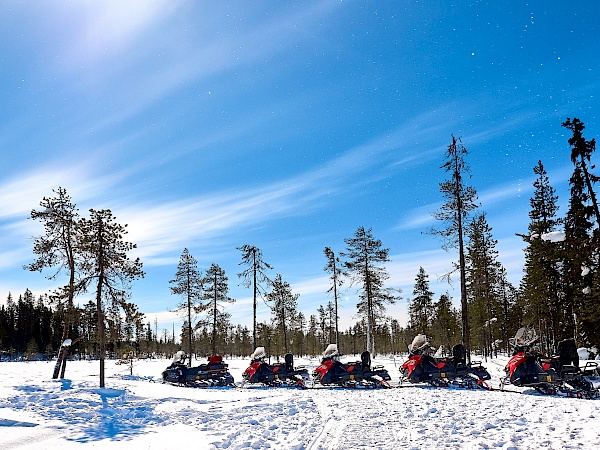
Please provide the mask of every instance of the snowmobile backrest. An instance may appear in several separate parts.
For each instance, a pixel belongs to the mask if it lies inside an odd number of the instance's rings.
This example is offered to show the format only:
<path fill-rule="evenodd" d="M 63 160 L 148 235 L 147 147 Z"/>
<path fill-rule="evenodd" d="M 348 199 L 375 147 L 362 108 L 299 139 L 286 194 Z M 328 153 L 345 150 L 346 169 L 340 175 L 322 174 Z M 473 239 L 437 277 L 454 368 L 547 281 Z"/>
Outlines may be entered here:
<path fill-rule="evenodd" d="M 363 368 L 370 368 L 371 364 L 371 360 L 369 351 L 364 351 L 361 355 L 361 361 Z"/>
<path fill-rule="evenodd" d="M 209 357 L 209 364 L 217 364 L 222 363 L 222 356 L 220 355 L 213 355 Z"/>
<path fill-rule="evenodd" d="M 557 347 L 557 354 L 558 352 L 561 367 L 568 365 L 572 365 L 577 368 L 579 367 L 579 354 L 578 356 L 576 345 L 573 339 L 565 339 L 558 342 Z"/>
<path fill-rule="evenodd" d="M 293 359 L 293 355 L 290 353 L 288 353 L 284 355 L 285 366 L 288 371 L 292 371 L 294 367 Z"/>
<path fill-rule="evenodd" d="M 453 361 L 455 367 L 459 364 L 466 364 L 466 350 L 464 345 L 462 344 L 457 344 L 452 347 L 452 351 Z"/>

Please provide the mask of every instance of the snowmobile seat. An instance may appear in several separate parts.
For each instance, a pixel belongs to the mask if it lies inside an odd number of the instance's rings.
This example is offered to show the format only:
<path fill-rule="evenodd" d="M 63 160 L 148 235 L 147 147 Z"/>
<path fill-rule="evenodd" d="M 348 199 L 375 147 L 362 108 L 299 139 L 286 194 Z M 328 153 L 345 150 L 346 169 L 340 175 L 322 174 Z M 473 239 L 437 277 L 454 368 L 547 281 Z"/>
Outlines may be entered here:
<path fill-rule="evenodd" d="M 455 370 L 458 366 L 462 365 L 466 365 L 466 350 L 463 344 L 457 344 L 452 347 L 453 363 Z"/>
<path fill-rule="evenodd" d="M 363 370 L 368 369 L 366 370 L 370 369 L 371 364 L 371 360 L 369 351 L 364 351 L 361 355 L 361 362 Z"/>
<path fill-rule="evenodd" d="M 222 356 L 218 355 L 213 355 L 209 357 L 209 364 L 218 364 L 222 363 Z"/>
<path fill-rule="evenodd" d="M 576 345 L 573 339 L 565 339 L 558 342 L 557 347 L 557 351 L 559 358 L 560 372 L 574 373 L 579 371 L 579 354 L 578 356 Z"/>
<path fill-rule="evenodd" d="M 287 371 L 293 371 L 294 369 L 293 356 L 291 353 L 287 353 L 284 357 L 285 365 Z"/>

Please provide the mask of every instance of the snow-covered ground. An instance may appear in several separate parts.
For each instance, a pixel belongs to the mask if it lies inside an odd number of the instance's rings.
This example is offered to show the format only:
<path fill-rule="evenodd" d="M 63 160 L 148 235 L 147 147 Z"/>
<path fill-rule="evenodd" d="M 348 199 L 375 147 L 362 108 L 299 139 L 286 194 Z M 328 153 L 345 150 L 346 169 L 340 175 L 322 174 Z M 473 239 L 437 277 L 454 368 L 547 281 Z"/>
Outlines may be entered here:
<path fill-rule="evenodd" d="M 319 388 L 303 390 L 287 388 L 183 388 L 160 383 L 160 374 L 170 362 L 163 360 L 136 361 L 131 377 L 127 367 L 106 361 L 106 389 L 98 389 L 98 361 L 68 362 L 65 380 L 50 380 L 54 362 L 0 362 L 0 449 L 85 449 L 89 448 L 132 449 L 212 448 L 331 449 L 436 449 L 441 448 L 496 449 L 600 449 L 600 401 L 542 396 L 526 388 L 523 393 L 419 387 L 349 390 L 334 388 Z M 402 359 L 376 358 L 372 363 L 384 365 L 397 383 Z M 506 358 L 485 363 L 492 376 L 492 385 L 497 388 Z M 248 363 L 248 359 L 227 361 L 237 382 Z M 314 369 L 319 360 L 296 361 Z"/>

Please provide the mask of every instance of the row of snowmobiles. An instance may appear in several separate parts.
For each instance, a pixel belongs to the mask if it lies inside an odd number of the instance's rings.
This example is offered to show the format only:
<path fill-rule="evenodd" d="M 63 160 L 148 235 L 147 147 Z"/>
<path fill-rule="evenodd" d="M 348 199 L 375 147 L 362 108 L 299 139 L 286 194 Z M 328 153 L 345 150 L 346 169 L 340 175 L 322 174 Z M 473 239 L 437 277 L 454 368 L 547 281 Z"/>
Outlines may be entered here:
<path fill-rule="evenodd" d="M 579 360 L 574 340 L 565 340 L 558 343 L 556 355 L 548 358 L 542 356 L 536 349 L 537 337 L 532 330 L 523 328 L 510 340 L 515 351 L 505 367 L 506 376 L 501 380 L 500 389 L 509 384 L 521 387 L 530 387 L 543 394 L 556 394 L 581 398 L 600 398 L 600 391 L 588 379 L 590 375 L 599 374 L 598 364 L 589 361 L 584 368 L 579 368 Z M 264 347 L 258 347 L 252 355 L 250 364 L 242 375 L 242 386 L 257 385 L 272 387 L 294 387 L 304 389 L 308 387 L 327 386 L 338 386 L 346 388 L 391 388 L 391 376 L 383 366 L 372 366 L 369 351 L 363 352 L 359 361 L 342 362 L 336 344 L 330 344 L 325 351 L 319 366 L 314 369 L 311 377 L 306 366 L 295 367 L 292 354 L 286 354 L 283 362 L 272 364 L 268 362 Z M 465 347 L 461 344 L 454 345 L 450 357 L 442 357 L 436 353 L 425 335 L 417 335 L 409 347 L 408 359 L 400 366 L 400 382 L 397 387 L 422 384 L 438 387 L 449 387 L 493 390 L 489 383 L 491 375 L 479 360 L 467 363 Z M 236 386 L 227 366 L 220 356 L 210 356 L 208 363 L 195 367 L 188 367 L 184 365 L 185 355 L 179 351 L 174 361 L 163 373 L 163 381 L 179 385 L 202 387 L 213 386 Z"/>

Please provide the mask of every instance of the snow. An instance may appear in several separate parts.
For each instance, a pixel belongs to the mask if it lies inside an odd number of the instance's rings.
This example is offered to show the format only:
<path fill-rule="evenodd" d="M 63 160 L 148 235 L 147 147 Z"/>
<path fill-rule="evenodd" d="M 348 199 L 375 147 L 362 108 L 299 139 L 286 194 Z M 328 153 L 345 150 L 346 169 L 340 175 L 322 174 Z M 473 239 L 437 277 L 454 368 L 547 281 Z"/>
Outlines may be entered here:
<path fill-rule="evenodd" d="M 561 242 L 565 240 L 566 236 L 565 232 L 563 231 L 552 231 L 554 232 L 549 232 L 544 234 L 540 237 L 544 240 L 552 242 Z"/>
<path fill-rule="evenodd" d="M 252 387 L 240 388 L 185 388 L 160 383 L 160 374 L 170 362 L 166 360 L 135 361 L 132 377 L 128 368 L 109 360 L 106 364 L 106 388 L 98 388 L 98 361 L 69 361 L 65 380 L 51 380 L 54 362 L 1 362 L 0 368 L 0 426 L 4 428 L 0 436 L 0 449 L 78 449 L 99 448 L 122 449 L 165 449 L 182 447 L 198 449 L 313 449 L 467 449 L 600 448 L 600 400 L 542 396 L 530 389 L 509 387 L 512 392 L 449 389 L 413 386 L 391 389 L 348 390 L 337 388 L 322 388 L 307 389 Z M 385 366 L 397 383 L 403 357 L 389 358 L 373 358 L 373 364 Z M 492 375 L 492 386 L 497 388 L 507 357 L 500 357 L 484 363 Z M 238 382 L 250 359 L 228 360 L 231 372 Z M 313 370 L 319 360 L 296 360 Z"/>

